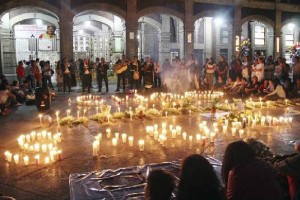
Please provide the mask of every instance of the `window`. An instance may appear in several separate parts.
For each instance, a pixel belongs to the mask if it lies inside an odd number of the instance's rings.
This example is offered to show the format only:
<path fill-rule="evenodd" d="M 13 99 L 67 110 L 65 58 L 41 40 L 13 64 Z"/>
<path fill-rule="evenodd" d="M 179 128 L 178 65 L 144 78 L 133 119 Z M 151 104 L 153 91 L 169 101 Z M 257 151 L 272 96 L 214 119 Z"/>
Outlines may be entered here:
<path fill-rule="evenodd" d="M 294 35 L 292 34 L 286 34 L 285 37 L 285 46 L 289 47 L 293 45 L 294 43 Z"/>
<path fill-rule="evenodd" d="M 261 45 L 261 46 L 265 45 L 265 28 L 262 26 L 259 25 L 255 26 L 255 45 Z"/>
<path fill-rule="evenodd" d="M 220 43 L 223 44 L 228 44 L 229 38 L 228 29 L 226 28 L 220 28 Z"/>

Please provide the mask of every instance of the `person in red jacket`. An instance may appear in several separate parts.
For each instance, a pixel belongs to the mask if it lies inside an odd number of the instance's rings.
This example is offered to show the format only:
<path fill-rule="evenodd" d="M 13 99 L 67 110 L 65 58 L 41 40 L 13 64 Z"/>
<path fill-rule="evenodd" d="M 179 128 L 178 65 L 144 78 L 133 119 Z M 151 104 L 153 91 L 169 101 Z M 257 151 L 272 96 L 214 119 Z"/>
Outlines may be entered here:
<path fill-rule="evenodd" d="M 299 141 L 294 144 L 296 154 L 285 156 L 282 157 L 273 162 L 273 167 L 280 173 L 287 176 L 289 184 L 289 188 L 291 200 L 300 200 L 300 141 Z"/>
<path fill-rule="evenodd" d="M 18 65 L 16 69 L 17 78 L 20 83 L 22 83 L 24 81 L 25 77 L 25 69 L 23 65 L 23 63 L 24 62 L 20 61 L 19 60 Z"/>
<path fill-rule="evenodd" d="M 224 182 L 226 186 L 226 190 L 227 200 L 265 200 L 269 199 L 276 200 L 282 200 L 283 196 L 279 185 L 276 179 L 276 174 L 271 165 L 262 160 L 255 159 L 255 154 L 253 150 L 250 145 L 243 141 L 237 141 L 228 145 L 225 151 L 224 157 L 222 165 L 222 177 Z"/>

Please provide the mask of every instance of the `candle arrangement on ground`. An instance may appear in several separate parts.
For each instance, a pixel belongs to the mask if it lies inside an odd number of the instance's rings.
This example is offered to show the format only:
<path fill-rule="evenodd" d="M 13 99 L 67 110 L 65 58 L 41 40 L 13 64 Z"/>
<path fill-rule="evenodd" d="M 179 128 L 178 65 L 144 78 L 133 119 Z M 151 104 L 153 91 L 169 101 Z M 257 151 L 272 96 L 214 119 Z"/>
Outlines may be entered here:
<path fill-rule="evenodd" d="M 50 132 L 44 130 L 40 132 L 32 131 L 31 133 L 24 135 L 20 135 L 17 139 L 19 147 L 19 151 L 18 149 L 14 154 L 7 150 L 4 154 L 6 159 L 9 163 L 15 162 L 14 163 L 19 165 L 23 157 L 23 164 L 26 166 L 35 163 L 36 165 L 43 164 L 49 164 L 56 161 L 61 160 L 62 151 L 58 145 L 61 141 L 61 133 L 55 133 L 54 135 Z"/>
<path fill-rule="evenodd" d="M 103 98 L 102 100 L 100 95 L 84 95 L 82 96 L 78 96 L 76 99 L 76 104 L 79 106 L 99 106 L 103 104 L 104 102 Z"/>

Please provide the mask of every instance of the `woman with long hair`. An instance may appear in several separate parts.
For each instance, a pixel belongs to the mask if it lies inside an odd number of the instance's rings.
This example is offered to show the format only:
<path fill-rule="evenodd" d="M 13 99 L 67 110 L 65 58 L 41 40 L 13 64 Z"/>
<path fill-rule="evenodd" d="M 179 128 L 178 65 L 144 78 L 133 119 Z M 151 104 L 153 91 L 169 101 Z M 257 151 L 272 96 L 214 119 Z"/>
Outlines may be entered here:
<path fill-rule="evenodd" d="M 237 141 L 228 145 L 225 151 L 222 166 L 221 175 L 226 187 L 227 200 L 236 200 L 240 199 L 247 200 L 259 199 L 263 199 L 282 200 L 282 194 L 278 183 L 275 178 L 275 173 L 271 166 L 267 163 L 261 160 L 256 159 L 254 151 L 246 142 L 242 141 Z"/>
<path fill-rule="evenodd" d="M 203 156 L 197 154 L 193 154 L 195 155 L 188 156 L 183 162 L 181 170 L 180 183 L 179 181 L 177 199 L 180 200 L 216 200 L 225 199 L 225 196 L 222 190 L 219 180 L 216 175 L 212 166 Z"/>

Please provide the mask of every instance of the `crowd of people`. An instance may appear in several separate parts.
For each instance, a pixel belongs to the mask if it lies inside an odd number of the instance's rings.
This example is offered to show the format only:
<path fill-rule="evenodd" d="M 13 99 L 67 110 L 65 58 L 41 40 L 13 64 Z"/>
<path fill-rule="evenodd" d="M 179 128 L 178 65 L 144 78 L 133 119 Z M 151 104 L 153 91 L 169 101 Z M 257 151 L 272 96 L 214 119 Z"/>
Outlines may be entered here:
<path fill-rule="evenodd" d="M 266 161 L 257 157 L 252 146 L 243 141 L 237 141 L 228 145 L 225 152 L 222 164 L 221 174 L 221 178 L 219 179 L 213 167 L 203 155 L 196 154 L 186 157 L 182 164 L 179 180 L 177 181 L 172 174 L 162 170 L 156 170 L 151 172 L 148 177 L 145 189 L 145 200 L 168 200 L 172 199 L 185 200 L 242 200 L 261 200 L 265 199 L 280 200 L 288 199 L 293 200 L 300 200 L 300 142 L 295 142 L 295 154 L 290 155 L 274 159 L 271 161 Z M 286 194 L 285 189 L 280 183 L 279 177 L 287 178 L 289 182 L 289 187 Z"/>

